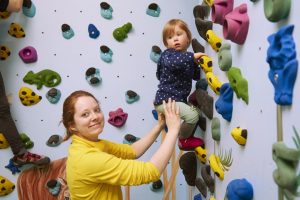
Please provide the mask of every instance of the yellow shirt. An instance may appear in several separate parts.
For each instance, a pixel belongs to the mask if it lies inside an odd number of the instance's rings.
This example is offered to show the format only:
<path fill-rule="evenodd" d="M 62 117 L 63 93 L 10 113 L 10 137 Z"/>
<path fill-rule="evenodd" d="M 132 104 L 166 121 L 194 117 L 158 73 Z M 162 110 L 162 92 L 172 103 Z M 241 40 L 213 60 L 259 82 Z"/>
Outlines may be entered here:
<path fill-rule="evenodd" d="M 159 171 L 152 163 L 135 160 L 136 156 L 133 148 L 127 144 L 118 144 L 110 142 L 106 140 L 100 140 L 97 142 L 91 142 L 75 135 L 72 135 L 72 143 L 69 148 L 69 153 L 66 166 L 67 183 L 69 188 L 72 200 L 122 200 L 121 185 L 139 185 L 155 181 L 159 179 L 160 175 Z"/>

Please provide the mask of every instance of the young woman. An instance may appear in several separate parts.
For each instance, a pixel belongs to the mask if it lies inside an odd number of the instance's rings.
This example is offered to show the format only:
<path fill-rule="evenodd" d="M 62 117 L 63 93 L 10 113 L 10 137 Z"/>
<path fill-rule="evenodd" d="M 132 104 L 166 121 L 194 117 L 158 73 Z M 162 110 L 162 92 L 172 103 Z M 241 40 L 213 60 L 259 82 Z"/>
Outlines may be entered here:
<path fill-rule="evenodd" d="M 169 160 L 177 138 L 180 126 L 180 122 L 179 109 L 176 105 L 175 101 L 169 99 L 168 103 L 163 102 L 165 114 L 159 114 L 158 124 L 153 127 L 144 137 L 131 145 L 125 144 L 118 144 L 102 139 L 98 139 L 103 130 L 105 120 L 98 101 L 93 95 L 85 91 L 76 91 L 66 98 L 63 107 L 63 123 L 67 131 L 66 139 L 72 137 L 72 142 L 69 148 L 66 171 L 67 181 L 69 187 L 72 200 L 122 200 L 121 185 L 140 185 L 158 180 Z M 141 156 L 148 149 L 158 136 L 161 130 L 165 127 L 165 123 L 168 127 L 168 132 L 164 141 L 148 162 L 144 162 L 135 160 Z"/>

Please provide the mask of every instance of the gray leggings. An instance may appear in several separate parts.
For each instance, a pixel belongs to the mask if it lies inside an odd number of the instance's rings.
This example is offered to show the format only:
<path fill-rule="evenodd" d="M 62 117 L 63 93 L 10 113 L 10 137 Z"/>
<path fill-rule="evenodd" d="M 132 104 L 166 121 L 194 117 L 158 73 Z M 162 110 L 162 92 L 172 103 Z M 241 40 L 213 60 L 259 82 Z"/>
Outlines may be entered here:
<path fill-rule="evenodd" d="M 199 115 L 200 111 L 196 107 L 187 105 L 186 103 L 180 102 L 176 102 L 176 104 L 179 108 L 180 112 L 180 116 L 182 120 L 189 124 L 195 124 L 197 123 L 199 119 Z M 163 105 L 162 104 L 160 105 L 155 106 L 156 111 L 164 113 Z"/>
<path fill-rule="evenodd" d="M 13 153 L 15 155 L 19 154 L 21 152 L 26 151 L 26 150 L 23 143 L 22 144 L 21 138 L 16 127 L 14 122 L 11 116 L 9 105 L 6 95 L 5 90 L 5 88 L 1 72 L 0 73 L 0 133 L 2 133 L 10 145 Z"/>

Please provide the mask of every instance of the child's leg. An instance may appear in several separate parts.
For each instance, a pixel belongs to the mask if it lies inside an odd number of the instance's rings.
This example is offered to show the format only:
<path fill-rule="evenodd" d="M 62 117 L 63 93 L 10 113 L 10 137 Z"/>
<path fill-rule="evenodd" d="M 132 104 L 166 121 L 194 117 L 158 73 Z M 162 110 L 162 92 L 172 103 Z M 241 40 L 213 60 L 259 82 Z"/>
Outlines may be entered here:
<path fill-rule="evenodd" d="M 196 128 L 199 118 L 199 112 L 197 109 L 197 108 L 190 106 L 185 103 L 181 102 L 176 102 L 176 104 L 179 108 L 180 112 L 180 116 L 183 121 L 184 121 L 182 124 L 179 135 L 179 138 L 187 138 L 193 135 L 194 132 Z M 164 113 L 163 105 L 157 105 L 159 106 L 155 106 L 156 111 Z"/>
<path fill-rule="evenodd" d="M 10 145 L 14 155 L 18 154 L 21 150 L 26 152 L 26 150 L 23 143 L 22 143 L 21 139 L 14 122 L 11 116 L 9 105 L 6 95 L 5 90 L 4 84 L 1 72 L 0 73 L 0 133 L 2 133 L 7 140 Z"/>

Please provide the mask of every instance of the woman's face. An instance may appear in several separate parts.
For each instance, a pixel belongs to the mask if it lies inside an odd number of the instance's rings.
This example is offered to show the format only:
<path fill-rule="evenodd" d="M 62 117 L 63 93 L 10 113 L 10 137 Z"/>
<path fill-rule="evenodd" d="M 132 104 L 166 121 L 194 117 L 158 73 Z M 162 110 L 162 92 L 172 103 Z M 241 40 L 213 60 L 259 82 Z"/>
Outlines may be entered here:
<path fill-rule="evenodd" d="M 71 126 L 71 130 L 77 135 L 85 139 L 92 141 L 98 141 L 98 135 L 103 131 L 104 123 L 104 116 L 101 110 L 99 105 L 95 100 L 95 99 L 89 96 L 82 96 L 77 99 L 77 101 L 75 104 L 74 124 Z"/>

